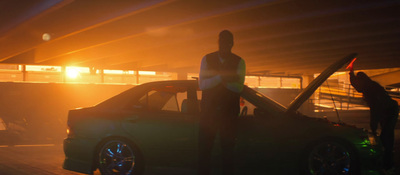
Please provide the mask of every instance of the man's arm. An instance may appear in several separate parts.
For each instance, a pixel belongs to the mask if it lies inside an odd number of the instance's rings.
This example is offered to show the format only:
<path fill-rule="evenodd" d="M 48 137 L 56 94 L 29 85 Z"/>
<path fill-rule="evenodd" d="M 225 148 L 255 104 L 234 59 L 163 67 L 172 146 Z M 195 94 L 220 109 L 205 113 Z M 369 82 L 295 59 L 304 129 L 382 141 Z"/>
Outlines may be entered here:
<path fill-rule="evenodd" d="M 206 57 L 205 55 L 202 59 L 201 64 L 199 76 L 199 88 L 202 90 L 206 90 L 214 87 L 221 83 L 221 76 L 217 74 L 214 74 L 208 69 Z"/>
<path fill-rule="evenodd" d="M 351 69 L 349 73 L 350 77 L 350 82 L 351 84 L 358 92 L 362 92 L 362 90 L 359 84 L 359 82 L 358 82 L 353 70 Z"/>
<path fill-rule="evenodd" d="M 236 73 L 238 78 L 234 81 L 228 82 L 226 83 L 226 87 L 230 90 L 234 92 L 240 93 L 243 90 L 245 78 L 246 68 L 245 62 L 242 58 L 239 63 L 238 68 Z"/>
<path fill-rule="evenodd" d="M 371 113 L 370 120 L 370 126 L 371 130 L 374 135 L 377 135 L 376 131 L 378 126 L 379 120 L 379 115 L 378 115 Z"/>

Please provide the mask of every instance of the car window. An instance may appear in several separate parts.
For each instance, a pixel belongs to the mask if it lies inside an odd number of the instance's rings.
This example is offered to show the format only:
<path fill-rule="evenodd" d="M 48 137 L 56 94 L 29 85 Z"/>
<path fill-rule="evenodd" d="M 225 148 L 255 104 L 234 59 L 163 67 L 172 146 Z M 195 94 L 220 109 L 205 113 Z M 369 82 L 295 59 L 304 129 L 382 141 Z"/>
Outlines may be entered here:
<path fill-rule="evenodd" d="M 177 103 L 179 106 L 179 111 L 182 112 L 187 112 L 187 91 L 183 92 L 178 92 L 176 95 L 177 99 Z"/>
<path fill-rule="evenodd" d="M 179 109 L 176 96 L 177 95 L 169 93 L 170 97 L 166 103 L 162 106 L 161 110 L 164 111 L 173 111 L 178 112 L 179 110 Z M 155 101 L 150 100 L 150 101 L 150 107 L 152 103 L 153 102 Z"/>
<path fill-rule="evenodd" d="M 243 117 L 254 116 L 254 109 L 256 108 L 253 104 L 242 98 L 240 100 L 240 108 L 241 114 Z"/>
<path fill-rule="evenodd" d="M 181 89 L 177 90 L 165 89 L 159 88 L 161 89 L 154 89 L 149 91 L 145 94 L 138 100 L 138 104 L 134 105 L 134 107 L 139 105 L 141 109 L 142 108 L 152 111 L 156 111 L 177 112 L 185 112 L 186 108 L 187 98 L 187 91 Z"/>

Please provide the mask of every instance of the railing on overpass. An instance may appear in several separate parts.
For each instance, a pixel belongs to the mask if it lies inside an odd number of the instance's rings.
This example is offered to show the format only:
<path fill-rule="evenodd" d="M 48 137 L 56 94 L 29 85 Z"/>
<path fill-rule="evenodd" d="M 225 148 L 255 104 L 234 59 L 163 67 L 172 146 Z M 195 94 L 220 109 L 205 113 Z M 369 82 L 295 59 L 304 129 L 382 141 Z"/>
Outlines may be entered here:
<path fill-rule="evenodd" d="M 349 83 L 339 82 L 334 83 L 330 82 L 331 83 L 324 83 L 316 92 L 315 99 L 314 101 L 316 106 L 323 108 L 334 110 L 334 108 L 341 110 L 367 110 L 369 109 L 366 104 L 362 97 L 362 94 L 356 91 Z M 399 88 L 395 87 L 385 86 L 389 95 L 396 101 L 400 102 L 400 97 Z M 333 100 L 335 103 L 332 102 L 332 98 Z"/>

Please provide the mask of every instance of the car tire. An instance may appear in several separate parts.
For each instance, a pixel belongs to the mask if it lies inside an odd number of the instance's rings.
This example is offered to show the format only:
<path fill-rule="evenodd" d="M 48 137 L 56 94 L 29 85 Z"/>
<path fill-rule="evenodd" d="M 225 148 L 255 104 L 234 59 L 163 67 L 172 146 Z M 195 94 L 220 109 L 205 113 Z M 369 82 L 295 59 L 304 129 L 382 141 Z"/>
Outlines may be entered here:
<path fill-rule="evenodd" d="M 333 139 L 326 139 L 314 143 L 309 146 L 306 150 L 301 159 L 301 171 L 300 171 L 302 175 L 332 175 L 330 174 L 339 175 L 358 175 L 359 171 L 358 158 L 356 153 L 352 147 L 344 141 Z"/>
<path fill-rule="evenodd" d="M 100 147 L 97 153 L 98 157 L 97 162 L 99 170 L 102 175 L 123 175 L 121 174 L 128 175 L 139 175 L 143 174 L 144 168 L 144 162 L 140 151 L 137 146 L 130 142 L 124 139 L 118 139 L 113 139 L 105 141 Z"/>

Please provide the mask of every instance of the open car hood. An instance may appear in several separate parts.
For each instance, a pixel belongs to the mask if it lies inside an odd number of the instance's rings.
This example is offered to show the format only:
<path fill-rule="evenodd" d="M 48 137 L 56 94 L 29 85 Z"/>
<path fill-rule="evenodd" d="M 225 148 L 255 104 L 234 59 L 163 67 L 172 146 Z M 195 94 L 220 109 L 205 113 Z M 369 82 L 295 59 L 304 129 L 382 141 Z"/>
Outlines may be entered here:
<path fill-rule="evenodd" d="M 288 107 L 286 111 L 286 113 L 292 113 L 298 110 L 298 109 L 315 91 L 318 87 L 322 85 L 323 82 L 327 79 L 335 72 L 341 68 L 346 64 L 351 62 L 357 55 L 357 53 L 353 53 L 337 61 L 331 65 L 326 69 L 316 78 L 292 101 Z"/>

